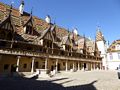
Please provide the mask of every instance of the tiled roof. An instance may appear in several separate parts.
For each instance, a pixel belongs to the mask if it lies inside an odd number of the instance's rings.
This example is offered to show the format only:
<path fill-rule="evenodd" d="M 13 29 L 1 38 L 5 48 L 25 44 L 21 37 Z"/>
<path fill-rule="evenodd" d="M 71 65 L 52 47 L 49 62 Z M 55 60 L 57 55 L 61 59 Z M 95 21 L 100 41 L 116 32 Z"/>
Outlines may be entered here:
<path fill-rule="evenodd" d="M 23 25 L 29 20 L 30 16 L 30 14 L 26 12 L 25 11 L 21 17 L 20 14 L 18 10 L 13 8 L 12 11 L 12 15 L 13 21 L 15 25 L 16 27 L 17 25 L 18 31 L 20 27 L 21 29 L 20 25 L 23 24 Z M 47 29 L 49 26 L 50 25 L 46 23 L 45 20 L 39 18 L 35 16 L 33 16 L 34 22 L 36 27 L 36 31 L 37 30 L 41 31 L 42 29 L 42 31 Z M 4 20 L 3 19 L 6 13 L 6 15 L 8 15 L 10 7 L 11 6 L 1 3 L 0 4 L 0 9 L 1 7 L 0 12 L 0 20 Z M 62 37 L 67 35 L 68 33 L 68 31 L 64 28 L 57 26 L 56 27 L 56 32 L 57 36 Z M 3 10 L 4 12 L 5 13 L 2 12 Z"/>
<path fill-rule="evenodd" d="M 23 12 L 23 15 L 20 14 L 18 9 L 13 8 L 11 13 L 11 17 L 16 29 L 16 33 L 22 36 L 20 37 L 24 39 L 27 41 L 35 42 L 35 39 L 40 39 L 44 37 L 47 32 L 47 31 L 51 30 L 51 32 L 53 28 L 54 30 L 55 28 L 57 39 L 59 39 L 58 43 L 57 41 L 53 42 L 56 43 L 59 47 L 63 47 L 60 45 L 65 44 L 69 44 L 71 43 L 73 38 L 73 34 L 72 32 L 68 32 L 68 30 L 59 26 L 55 25 L 51 23 L 51 24 L 46 23 L 45 20 L 42 19 L 35 16 L 31 16 L 30 14 L 26 12 Z M 24 34 L 24 25 L 26 25 L 29 21 L 31 18 L 32 17 L 33 22 L 34 26 L 34 31 L 35 31 L 39 34 L 37 35 L 30 35 Z M 9 15 L 10 7 L 9 5 L 6 5 L 2 3 L 0 3 L 0 22 L 4 21 L 5 20 L 5 16 L 6 17 Z M 83 49 L 84 45 L 84 38 L 82 36 L 78 35 L 74 35 L 74 40 L 75 44 L 78 44 L 78 48 L 81 49 Z M 91 46 L 92 48 L 93 49 L 89 51 L 92 52 L 93 52 L 94 48 L 94 44 L 89 40 L 86 38 L 85 37 L 87 44 L 86 42 L 87 46 L 86 44 L 87 47 L 86 48 Z M 97 41 L 102 40 L 104 39 L 101 32 L 99 32 L 101 31 L 97 32 L 97 36 L 96 39 Z M 75 47 L 72 48 L 75 49 L 77 48 L 76 45 L 71 45 Z M 70 37 L 70 43 L 67 42 L 67 40 L 68 42 Z M 51 26 L 53 27 L 50 27 Z"/>
<path fill-rule="evenodd" d="M 105 41 L 104 37 L 100 29 L 100 27 L 97 27 L 96 37 L 96 41 Z"/>
<path fill-rule="evenodd" d="M 34 42 L 34 41 L 37 37 L 38 36 L 33 36 L 26 34 L 22 34 L 21 37 L 22 37 L 27 41 Z"/>
<path fill-rule="evenodd" d="M 107 50 L 109 52 L 115 52 L 120 51 L 120 39 L 113 41 L 112 43 Z"/>

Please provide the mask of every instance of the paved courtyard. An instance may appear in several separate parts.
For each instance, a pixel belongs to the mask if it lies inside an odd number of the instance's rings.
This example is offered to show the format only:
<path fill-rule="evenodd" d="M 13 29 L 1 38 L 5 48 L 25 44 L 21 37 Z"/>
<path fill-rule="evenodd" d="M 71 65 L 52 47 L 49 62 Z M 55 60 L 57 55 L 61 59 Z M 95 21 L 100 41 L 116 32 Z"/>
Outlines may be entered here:
<path fill-rule="evenodd" d="M 82 71 L 78 71 L 80 72 L 64 72 L 60 73 L 55 76 L 54 77 L 45 79 L 43 78 L 36 79 L 36 78 L 29 79 L 25 78 L 6 78 L 2 79 L 1 77 L 0 82 L 0 90 L 120 90 L 120 79 L 118 79 L 118 76 L 116 71 L 84 71 L 86 72 Z"/>

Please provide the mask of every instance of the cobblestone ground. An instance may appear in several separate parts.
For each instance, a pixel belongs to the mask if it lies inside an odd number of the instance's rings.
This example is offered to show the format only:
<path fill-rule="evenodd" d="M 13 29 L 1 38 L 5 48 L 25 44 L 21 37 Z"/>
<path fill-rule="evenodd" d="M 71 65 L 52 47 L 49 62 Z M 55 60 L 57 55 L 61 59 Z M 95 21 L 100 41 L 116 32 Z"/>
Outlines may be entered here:
<path fill-rule="evenodd" d="M 55 81 L 54 82 L 62 84 L 64 87 L 77 86 L 79 87 L 80 86 L 84 88 L 85 88 L 86 86 L 87 90 L 89 90 L 89 87 L 91 87 L 91 90 L 120 90 L 120 79 L 118 79 L 118 76 L 117 71 L 84 71 L 86 72 L 82 72 L 66 73 L 61 73 L 63 74 L 58 76 L 69 78 L 65 80 L 61 80 Z"/>
<path fill-rule="evenodd" d="M 30 79 L 22 78 L 0 78 L 0 90 L 120 90 L 120 79 L 118 79 L 117 71 L 88 71 L 82 72 L 84 71 L 80 71 L 78 72 L 64 72 L 60 73 L 55 76 L 51 78 L 46 78 L 48 79 L 42 78 L 37 79 L 35 78 Z"/>

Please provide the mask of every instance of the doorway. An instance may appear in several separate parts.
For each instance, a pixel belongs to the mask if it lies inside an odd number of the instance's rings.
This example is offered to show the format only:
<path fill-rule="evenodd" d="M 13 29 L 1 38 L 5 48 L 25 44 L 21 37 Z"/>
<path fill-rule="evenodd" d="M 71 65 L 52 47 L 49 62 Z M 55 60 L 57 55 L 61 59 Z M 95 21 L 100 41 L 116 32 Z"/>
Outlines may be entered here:
<path fill-rule="evenodd" d="M 86 63 L 84 63 L 84 71 L 86 68 Z"/>

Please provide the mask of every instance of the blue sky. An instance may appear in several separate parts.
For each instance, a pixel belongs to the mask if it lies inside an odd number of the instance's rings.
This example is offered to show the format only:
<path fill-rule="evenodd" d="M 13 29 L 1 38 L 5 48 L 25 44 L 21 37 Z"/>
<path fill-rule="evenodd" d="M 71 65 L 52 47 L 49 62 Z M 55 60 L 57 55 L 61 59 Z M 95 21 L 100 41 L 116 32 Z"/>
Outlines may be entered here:
<path fill-rule="evenodd" d="M 80 35 L 81 35 L 85 34 L 87 37 L 91 37 L 93 40 L 95 37 L 97 24 L 98 25 L 101 27 L 101 31 L 102 31 L 105 37 L 105 39 L 110 41 L 111 42 L 117 39 L 120 39 L 120 0 L 24 0 L 25 2 L 25 11 L 30 12 L 32 7 L 33 7 L 33 15 L 37 16 L 44 19 L 46 15 L 50 15 L 52 19 L 52 22 L 56 21 L 56 24 L 60 26 L 71 30 L 75 27 L 77 28 Z M 9 4 L 13 1 L 14 2 L 13 6 L 17 8 L 18 8 L 20 4 L 20 0 L 0 0 L 0 1 L 4 3 Z"/>

